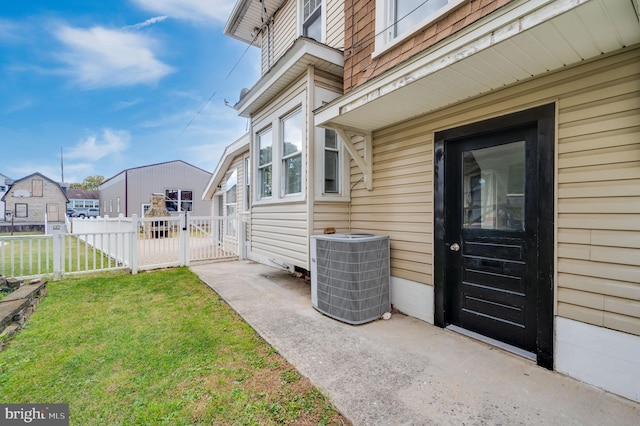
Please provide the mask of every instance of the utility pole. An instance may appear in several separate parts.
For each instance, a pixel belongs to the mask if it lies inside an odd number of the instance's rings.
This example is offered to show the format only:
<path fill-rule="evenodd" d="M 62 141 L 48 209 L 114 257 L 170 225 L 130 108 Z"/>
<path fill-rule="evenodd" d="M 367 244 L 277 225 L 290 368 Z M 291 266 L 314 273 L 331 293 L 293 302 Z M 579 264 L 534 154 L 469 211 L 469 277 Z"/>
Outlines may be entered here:
<path fill-rule="evenodd" d="M 61 154 L 61 182 L 64 183 L 64 174 L 63 157 L 63 149 L 61 146 L 60 150 Z"/>

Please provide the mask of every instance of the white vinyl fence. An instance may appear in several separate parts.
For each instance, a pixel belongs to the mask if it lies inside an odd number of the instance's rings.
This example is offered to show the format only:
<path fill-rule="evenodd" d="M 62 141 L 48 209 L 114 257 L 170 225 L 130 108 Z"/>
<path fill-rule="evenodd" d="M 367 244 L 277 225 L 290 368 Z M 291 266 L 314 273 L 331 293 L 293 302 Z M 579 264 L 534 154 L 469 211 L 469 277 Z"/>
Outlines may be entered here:
<path fill-rule="evenodd" d="M 235 231 L 243 226 L 237 217 L 191 217 L 182 215 L 162 218 L 104 218 L 74 219 L 66 226 L 71 228 L 70 233 L 64 233 L 61 225 L 53 226 L 52 235 L 0 237 L 0 275 L 22 279 L 46 276 L 60 277 L 65 274 L 85 273 L 128 268 L 134 274 L 141 270 L 188 265 L 193 261 L 208 261 L 241 257 L 240 249 L 245 243 L 236 236 L 243 237 L 245 233 Z"/>

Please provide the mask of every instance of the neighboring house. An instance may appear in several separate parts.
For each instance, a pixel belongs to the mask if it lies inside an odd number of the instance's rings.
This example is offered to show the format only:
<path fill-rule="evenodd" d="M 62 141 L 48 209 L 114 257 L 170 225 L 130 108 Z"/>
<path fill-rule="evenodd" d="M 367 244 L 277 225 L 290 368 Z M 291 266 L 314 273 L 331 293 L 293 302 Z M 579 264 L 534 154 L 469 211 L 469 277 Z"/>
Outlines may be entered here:
<path fill-rule="evenodd" d="M 13 180 L 2 174 L 0 174 L 0 199 L 2 199 L 8 190 Z M 0 221 L 5 220 L 5 205 L 4 201 L 0 201 Z"/>
<path fill-rule="evenodd" d="M 249 222 L 250 198 L 251 194 L 250 187 L 250 161 L 249 150 L 251 137 L 248 133 L 226 147 L 226 148 L 202 195 L 203 200 L 211 201 L 211 215 L 218 217 L 239 218 L 245 223 Z M 239 244 L 239 229 L 234 220 L 218 221 L 219 227 L 215 232 L 216 240 L 224 244 Z M 246 248 L 244 248 L 243 257 L 246 257 Z M 247 231 L 246 240 L 248 241 L 249 236 Z"/>
<path fill-rule="evenodd" d="M 532 359 L 544 366 L 640 402 L 640 197 L 640 31 L 637 0 L 434 0 L 427 2 L 299 0 L 254 2 L 238 0 L 225 29 L 226 34 L 262 48 L 262 77 L 237 104 L 240 115 L 251 118 L 252 197 L 250 259 L 309 269 L 309 236 L 331 226 L 337 230 L 389 235 L 391 239 L 391 294 L 393 307 L 430 323 L 472 335 Z M 339 163 L 348 151 L 350 168 L 334 167 L 336 145 Z M 317 43 L 303 36 L 306 30 L 316 35 Z"/>
<path fill-rule="evenodd" d="M 46 222 L 64 222 L 65 214 L 65 207 L 68 200 L 60 184 L 39 173 L 35 173 L 20 179 L 14 181 L 7 192 L 2 196 L 2 200 L 5 204 L 5 213 L 10 212 L 13 217 L 13 222 L 18 224 L 23 223 L 30 223 L 43 224 Z"/>
<path fill-rule="evenodd" d="M 70 189 L 67 189 L 66 192 L 67 197 L 69 200 L 66 207 L 68 211 L 72 210 L 76 208 L 99 208 L 99 190 Z"/>
<path fill-rule="evenodd" d="M 178 213 L 187 210 L 196 216 L 210 215 L 210 203 L 201 200 L 200 197 L 212 174 L 180 160 L 137 167 L 124 170 L 110 178 L 106 179 L 99 187 L 100 196 L 99 201 L 101 216 L 115 217 L 121 214 L 128 218 L 135 214 L 142 218 L 150 205 L 150 198 L 153 193 L 165 194 L 167 207 L 170 213 Z"/>

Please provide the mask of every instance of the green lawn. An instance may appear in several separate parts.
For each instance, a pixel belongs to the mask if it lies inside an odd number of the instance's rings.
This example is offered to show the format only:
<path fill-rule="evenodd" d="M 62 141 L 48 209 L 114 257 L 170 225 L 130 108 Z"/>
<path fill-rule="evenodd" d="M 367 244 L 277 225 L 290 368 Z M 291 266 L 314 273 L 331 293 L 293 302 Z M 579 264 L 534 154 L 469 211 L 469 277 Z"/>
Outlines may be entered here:
<path fill-rule="evenodd" d="M 24 238 L 4 239 L 4 244 L 0 246 L 0 273 L 8 277 L 49 274 L 53 273 L 53 242 L 52 238 L 41 237 L 43 238 Z M 65 272 L 90 271 L 96 269 L 102 269 L 116 266 L 115 261 L 74 236 L 66 236 L 64 242 L 64 252 Z M 9 240 L 14 240 L 13 246 Z"/>
<path fill-rule="evenodd" d="M 48 284 L 49 293 L 25 326 L 0 354 L 0 400 L 4 403 L 69 403 L 72 425 L 170 425 L 339 424 L 348 423 L 331 406 L 327 399 L 265 342 L 223 301 L 185 267 L 133 275 L 114 273 L 69 278 Z"/>

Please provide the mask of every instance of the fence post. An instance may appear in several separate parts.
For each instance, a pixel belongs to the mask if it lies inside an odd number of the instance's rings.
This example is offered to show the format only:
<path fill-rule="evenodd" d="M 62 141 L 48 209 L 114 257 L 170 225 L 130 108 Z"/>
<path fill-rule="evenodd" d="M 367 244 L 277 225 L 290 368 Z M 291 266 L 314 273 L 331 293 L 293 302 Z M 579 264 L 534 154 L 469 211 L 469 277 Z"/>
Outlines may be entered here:
<path fill-rule="evenodd" d="M 139 220 L 136 214 L 133 214 L 132 217 L 131 226 L 129 255 L 129 260 L 130 264 L 131 274 L 137 274 L 139 265 L 138 264 L 138 256 L 139 234 Z"/>
<path fill-rule="evenodd" d="M 187 216 L 188 212 L 186 210 L 183 215 L 180 216 L 179 248 L 180 266 L 189 266 L 190 262 L 189 243 L 189 225 Z"/>
<path fill-rule="evenodd" d="M 55 281 L 61 279 L 64 273 L 64 243 L 63 245 L 64 235 L 60 225 L 53 225 L 52 229 L 53 245 L 53 277 Z"/>
<path fill-rule="evenodd" d="M 239 222 L 237 228 L 239 233 L 238 238 L 238 256 L 239 260 L 245 260 L 246 256 L 245 257 L 246 251 L 246 224 L 244 220 L 240 216 L 236 216 L 236 220 Z"/>

